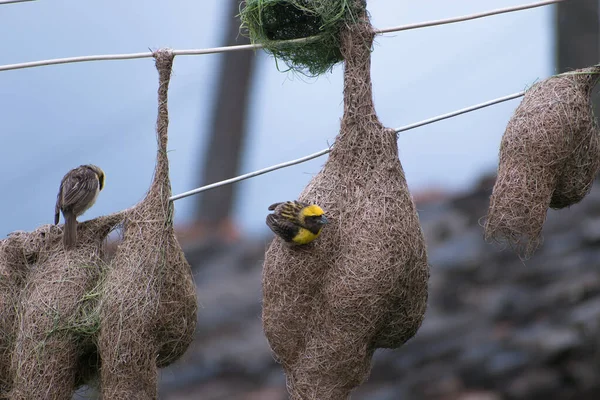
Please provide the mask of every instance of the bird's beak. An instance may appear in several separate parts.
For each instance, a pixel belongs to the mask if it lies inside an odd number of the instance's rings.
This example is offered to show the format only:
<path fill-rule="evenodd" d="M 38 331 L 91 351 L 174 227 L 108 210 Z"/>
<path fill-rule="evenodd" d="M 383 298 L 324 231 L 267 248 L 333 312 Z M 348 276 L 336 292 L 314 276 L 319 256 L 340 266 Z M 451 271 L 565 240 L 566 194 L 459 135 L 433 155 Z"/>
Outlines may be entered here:
<path fill-rule="evenodd" d="M 329 222 L 329 221 L 323 214 L 320 219 L 320 223 L 324 225 L 324 224 L 328 224 Z"/>

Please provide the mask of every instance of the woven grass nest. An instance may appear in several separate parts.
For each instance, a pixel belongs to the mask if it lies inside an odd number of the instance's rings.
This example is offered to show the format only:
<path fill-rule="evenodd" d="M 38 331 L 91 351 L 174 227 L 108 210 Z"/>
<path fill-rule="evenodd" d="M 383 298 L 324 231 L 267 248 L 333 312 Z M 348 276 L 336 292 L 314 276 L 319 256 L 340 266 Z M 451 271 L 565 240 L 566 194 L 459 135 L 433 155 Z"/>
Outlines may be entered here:
<path fill-rule="evenodd" d="M 0 242 L 0 313 L 2 320 L 0 327 L 0 397 L 14 400 L 47 399 L 70 399 L 75 389 L 86 383 L 99 387 L 104 399 L 157 399 L 157 369 L 171 363 L 183 354 L 193 337 L 197 310 L 196 294 L 190 268 L 175 237 L 173 227 L 173 207 L 169 199 L 171 192 L 166 151 L 168 118 L 167 97 L 173 54 L 166 49 L 155 52 L 156 65 L 159 71 L 158 154 L 153 182 L 144 199 L 132 208 L 114 214 L 78 224 L 78 242 L 76 248 L 65 251 L 62 242 L 62 226 L 45 225 L 32 232 L 16 232 Z M 108 260 L 104 250 L 107 234 L 121 225 L 123 238 L 113 258 Z"/>
<path fill-rule="evenodd" d="M 354 23 L 359 15 L 365 12 L 366 6 L 366 1 L 344 0 L 246 0 L 240 14 L 242 26 L 252 42 L 262 44 L 267 52 L 286 63 L 289 68 L 311 76 L 315 76 L 328 71 L 337 63 L 344 59 L 340 48 L 340 32 L 349 24 Z M 313 36 L 312 40 L 283 44 L 278 42 L 284 40 L 299 39 Z"/>
<path fill-rule="evenodd" d="M 372 355 L 377 348 L 397 348 L 414 335 L 420 327 L 426 307 L 429 272 L 425 244 L 418 218 L 398 156 L 397 135 L 379 122 L 374 109 L 370 73 L 370 49 L 375 34 L 364 12 L 357 22 L 343 30 L 341 51 L 345 58 L 344 113 L 339 134 L 326 164 L 301 193 L 299 200 L 319 204 L 325 211 L 330 223 L 324 229 L 319 239 L 306 246 L 289 247 L 276 237 L 266 252 L 263 273 L 263 329 L 274 353 L 286 373 L 288 390 L 292 399 L 344 400 L 369 374 Z"/>
<path fill-rule="evenodd" d="M 589 192 L 600 165 L 600 133 L 593 112 L 591 100 L 592 90 L 600 77 L 600 67 L 595 66 L 554 76 L 532 86 L 527 92 L 508 124 L 501 143 L 498 174 L 491 198 L 485 229 L 486 238 L 507 243 L 524 257 L 529 257 L 542 242 L 541 233 L 548 208 L 561 209 L 581 201 Z"/>

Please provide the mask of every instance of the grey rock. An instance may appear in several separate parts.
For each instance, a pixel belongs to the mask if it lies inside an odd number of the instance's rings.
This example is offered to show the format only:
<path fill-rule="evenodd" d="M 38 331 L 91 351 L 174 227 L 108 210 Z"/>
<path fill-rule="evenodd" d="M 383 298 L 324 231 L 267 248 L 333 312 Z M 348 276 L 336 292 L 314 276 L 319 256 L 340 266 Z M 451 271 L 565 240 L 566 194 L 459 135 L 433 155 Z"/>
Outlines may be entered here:
<path fill-rule="evenodd" d="M 468 227 L 468 220 L 465 215 L 456 211 L 447 208 L 436 218 L 425 218 L 421 221 L 422 229 L 428 245 L 432 249 L 452 237 L 462 234 Z"/>
<path fill-rule="evenodd" d="M 579 333 L 574 329 L 564 326 L 553 326 L 547 323 L 540 323 L 523 328 L 513 336 L 510 340 L 511 345 L 529 352 L 541 355 L 545 359 L 550 359 L 554 357 L 559 356 L 568 351 L 577 350 L 583 346 L 583 340 Z"/>
<path fill-rule="evenodd" d="M 560 376 L 558 372 L 548 369 L 534 369 L 525 371 L 514 379 L 510 384 L 507 391 L 510 396 L 521 399 L 530 398 L 551 398 L 555 391 L 560 388 Z"/>
<path fill-rule="evenodd" d="M 480 229 L 471 229 L 461 235 L 453 237 L 436 247 L 430 249 L 428 255 L 432 270 L 450 270 L 456 272 L 467 272 L 476 269 L 480 264 L 484 251 L 484 243 L 482 239 L 482 235 Z"/>
<path fill-rule="evenodd" d="M 600 333 L 600 296 L 593 299 L 591 299 L 575 307 L 571 310 L 569 318 L 565 322 L 579 330 L 585 335 L 594 335 Z"/>
<path fill-rule="evenodd" d="M 531 356 L 524 352 L 520 351 L 503 351 L 493 355 L 485 362 L 484 366 L 490 375 L 500 375 L 512 372 L 517 371 L 526 366 L 531 359 Z"/>
<path fill-rule="evenodd" d="M 527 288 L 522 285 L 508 284 L 498 284 L 489 289 L 487 295 L 482 303 L 482 308 L 489 316 L 495 320 L 514 319 L 523 319 L 529 317 L 535 310 L 535 302 L 532 295 Z"/>
<path fill-rule="evenodd" d="M 456 400 L 503 400 L 499 394 L 489 391 L 469 391 L 471 392 L 460 393 L 456 398 Z"/>
<path fill-rule="evenodd" d="M 593 218 L 587 219 L 582 222 L 581 231 L 583 239 L 589 244 L 596 244 L 600 243 L 600 218 L 596 217 L 597 218 Z"/>

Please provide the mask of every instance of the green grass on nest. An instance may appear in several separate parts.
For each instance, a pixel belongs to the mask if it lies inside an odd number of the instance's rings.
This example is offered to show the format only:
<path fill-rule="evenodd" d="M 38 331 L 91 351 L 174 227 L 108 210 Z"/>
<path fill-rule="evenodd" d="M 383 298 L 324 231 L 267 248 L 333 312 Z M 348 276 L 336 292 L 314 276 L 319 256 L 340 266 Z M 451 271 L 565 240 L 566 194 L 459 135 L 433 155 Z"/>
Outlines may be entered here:
<path fill-rule="evenodd" d="M 47 332 L 48 336 L 61 332 L 67 332 L 72 334 L 77 338 L 82 340 L 95 337 L 100 329 L 100 323 L 99 302 L 102 295 L 103 285 L 106 267 L 104 267 L 101 274 L 97 279 L 95 286 L 87 291 L 78 302 L 76 312 L 65 321 L 61 321 L 58 313 L 55 318 L 55 323 L 51 330 Z M 81 266 L 84 268 L 97 268 L 95 267 Z"/>
<path fill-rule="evenodd" d="M 253 43 L 259 43 L 263 45 L 266 51 L 274 56 L 278 60 L 284 61 L 289 68 L 310 76 L 316 76 L 331 70 L 335 64 L 343 60 L 340 50 L 340 39 L 339 35 L 342 27 L 355 21 L 356 17 L 366 6 L 366 2 L 358 0 L 245 0 L 240 13 L 242 27 Z M 311 39 L 298 41 L 294 43 L 281 43 L 280 41 L 310 37 Z"/>

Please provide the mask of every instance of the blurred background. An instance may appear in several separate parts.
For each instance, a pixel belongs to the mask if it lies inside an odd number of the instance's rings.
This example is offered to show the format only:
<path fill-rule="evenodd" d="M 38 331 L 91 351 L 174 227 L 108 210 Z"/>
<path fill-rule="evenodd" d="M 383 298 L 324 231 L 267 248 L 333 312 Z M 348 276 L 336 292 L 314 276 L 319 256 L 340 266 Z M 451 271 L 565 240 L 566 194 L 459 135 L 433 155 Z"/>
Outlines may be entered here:
<path fill-rule="evenodd" d="M 505 127 L 519 100 L 515 100 L 403 133 L 399 140 L 400 156 L 424 226 L 432 265 L 430 304 L 423 327 L 414 339 L 400 350 L 377 352 L 370 380 L 355 393 L 356 399 L 460 399 L 464 400 L 600 398 L 600 360 L 598 344 L 600 320 L 600 192 L 597 188 L 581 203 L 568 210 L 549 213 L 544 248 L 525 264 L 513 254 L 484 243 L 478 220 L 485 215 L 497 165 L 499 143 Z M 51 223 L 60 179 L 70 169 L 86 162 L 100 165 L 107 174 L 106 188 L 85 219 L 127 208 L 142 198 L 151 180 L 155 158 L 156 74 L 152 59 L 58 65 L 0 73 L 0 107 L 2 111 L 1 206 L 5 210 L 0 235 Z M 194 271 L 200 304 L 197 338 L 183 359 L 161 373 L 161 399 L 286 399 L 284 376 L 271 355 L 260 324 L 260 276 L 263 251 L 271 236 L 264 223 L 268 204 L 295 198 L 324 162 L 325 157 L 176 202 L 177 231 Z M 259 51 L 176 58 L 170 92 L 170 161 L 174 194 L 320 150 L 331 144 L 338 131 L 342 108 L 342 66 L 317 79 L 278 71 L 274 60 Z M 377 36 L 372 69 L 375 103 L 379 117 L 386 126 L 400 126 L 519 91 L 555 73 L 600 61 L 599 6 L 597 0 L 571 0 L 561 4 L 460 23 Z M 166 1 L 65 1 L 0 5 L 1 64 L 80 55 L 139 52 L 161 47 L 198 48 L 247 43 L 239 33 L 239 0 Z M 373 25 L 380 28 L 451 17 L 521 4 L 524 0 L 448 1 L 369 0 Z"/>

